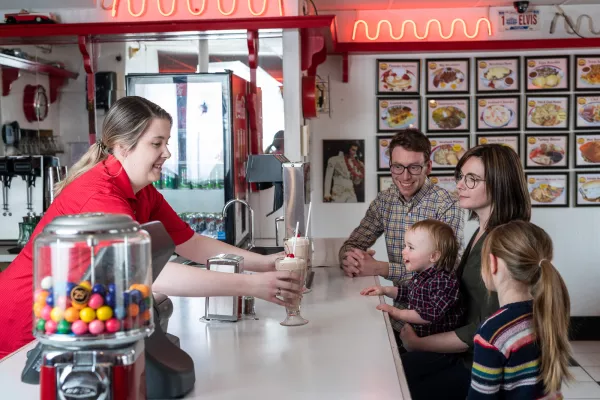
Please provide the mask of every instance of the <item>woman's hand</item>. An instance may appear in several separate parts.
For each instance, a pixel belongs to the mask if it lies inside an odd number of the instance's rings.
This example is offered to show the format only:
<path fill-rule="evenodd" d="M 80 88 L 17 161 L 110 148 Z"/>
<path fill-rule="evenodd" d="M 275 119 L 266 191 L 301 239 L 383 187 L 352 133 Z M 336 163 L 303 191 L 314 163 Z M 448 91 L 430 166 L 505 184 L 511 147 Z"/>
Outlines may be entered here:
<path fill-rule="evenodd" d="M 361 291 L 360 294 L 364 296 L 378 296 L 385 295 L 385 290 L 383 287 L 379 286 L 372 286 Z"/>
<path fill-rule="evenodd" d="M 300 298 L 303 285 L 300 274 L 290 271 L 274 271 L 250 275 L 251 282 L 249 295 L 283 306 L 290 306 L 292 302 Z M 282 297 L 285 301 L 280 300 L 277 296 Z"/>
<path fill-rule="evenodd" d="M 417 335 L 413 328 L 409 323 L 405 323 L 400 333 L 400 339 L 402 340 L 403 346 L 407 351 L 414 351 L 418 350 L 418 343 L 420 339 Z"/>
<path fill-rule="evenodd" d="M 285 253 L 284 251 L 281 252 L 265 256 L 266 261 L 265 263 L 269 266 L 268 271 L 275 271 L 275 263 L 277 259 L 279 259 L 284 258 L 286 254 Z"/>

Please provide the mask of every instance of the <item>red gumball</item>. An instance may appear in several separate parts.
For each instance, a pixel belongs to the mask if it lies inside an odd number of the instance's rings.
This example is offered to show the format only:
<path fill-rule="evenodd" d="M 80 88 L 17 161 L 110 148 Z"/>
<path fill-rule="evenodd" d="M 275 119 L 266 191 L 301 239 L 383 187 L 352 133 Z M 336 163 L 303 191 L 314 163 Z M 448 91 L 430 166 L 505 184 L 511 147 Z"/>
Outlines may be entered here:
<path fill-rule="evenodd" d="M 111 318 L 105 322 L 105 328 L 107 332 L 112 333 L 118 332 L 120 330 L 121 324 L 119 320 L 115 318 Z"/>
<path fill-rule="evenodd" d="M 55 321 L 51 320 L 47 320 L 45 324 L 45 328 L 46 334 L 52 334 L 57 332 L 57 324 Z"/>

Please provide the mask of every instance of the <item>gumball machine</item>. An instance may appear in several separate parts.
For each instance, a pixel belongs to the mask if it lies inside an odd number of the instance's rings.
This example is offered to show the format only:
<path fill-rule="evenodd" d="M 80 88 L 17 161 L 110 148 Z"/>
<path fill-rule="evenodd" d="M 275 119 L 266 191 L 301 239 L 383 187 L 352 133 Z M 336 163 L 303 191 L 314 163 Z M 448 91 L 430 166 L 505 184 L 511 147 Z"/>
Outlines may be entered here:
<path fill-rule="evenodd" d="M 153 304 L 151 289 L 152 277 L 151 241 L 147 232 L 128 216 L 111 214 L 83 214 L 58 217 L 48 224 L 34 242 L 34 335 L 44 347 L 40 378 L 41 400 L 75 399 L 137 400 L 146 398 L 144 339 L 154 331 Z"/>

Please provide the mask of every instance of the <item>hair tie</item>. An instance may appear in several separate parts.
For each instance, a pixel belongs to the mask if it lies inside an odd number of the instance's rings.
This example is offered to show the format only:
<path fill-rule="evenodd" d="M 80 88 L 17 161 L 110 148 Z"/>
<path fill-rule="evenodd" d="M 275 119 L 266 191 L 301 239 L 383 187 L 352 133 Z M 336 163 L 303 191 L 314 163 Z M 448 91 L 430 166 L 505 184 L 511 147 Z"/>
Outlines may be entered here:
<path fill-rule="evenodd" d="M 107 146 L 101 141 L 103 140 L 97 140 L 96 143 L 96 145 L 100 148 L 103 153 L 107 153 Z"/>
<path fill-rule="evenodd" d="M 538 267 L 541 268 L 542 268 L 542 263 L 545 261 L 550 261 L 544 258 L 540 260 L 538 264 Z"/>

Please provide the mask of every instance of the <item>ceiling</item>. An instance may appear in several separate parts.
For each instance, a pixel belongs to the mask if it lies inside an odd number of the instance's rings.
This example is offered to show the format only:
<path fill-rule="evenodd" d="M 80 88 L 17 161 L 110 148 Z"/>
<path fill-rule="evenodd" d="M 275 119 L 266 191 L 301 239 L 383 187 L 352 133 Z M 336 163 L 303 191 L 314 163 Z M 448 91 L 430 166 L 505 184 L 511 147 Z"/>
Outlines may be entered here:
<path fill-rule="evenodd" d="M 513 1 L 501 0 L 419 0 L 416 2 L 413 0 L 313 0 L 319 13 L 320 12 L 339 10 L 371 10 L 394 9 L 451 8 L 490 7 L 509 6 L 513 6 Z M 584 5 L 599 4 L 600 0 L 530 0 L 530 6 L 541 5 Z"/>

